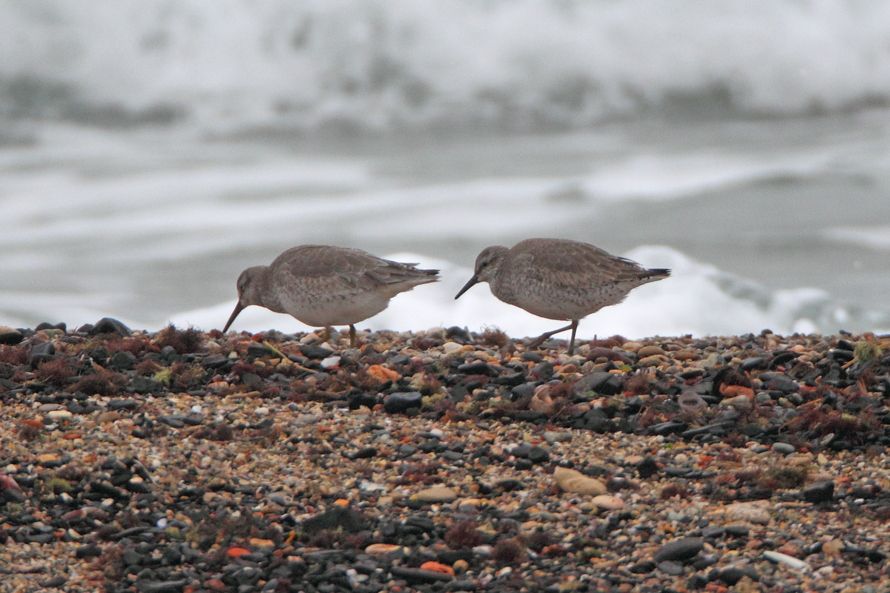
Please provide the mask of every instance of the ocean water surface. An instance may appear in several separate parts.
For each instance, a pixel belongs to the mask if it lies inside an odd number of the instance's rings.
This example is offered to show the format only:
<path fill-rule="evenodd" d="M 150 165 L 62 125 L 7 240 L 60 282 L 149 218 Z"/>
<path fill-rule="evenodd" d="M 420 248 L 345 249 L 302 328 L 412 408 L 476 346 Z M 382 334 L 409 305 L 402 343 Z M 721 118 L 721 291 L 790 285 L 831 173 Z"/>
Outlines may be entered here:
<path fill-rule="evenodd" d="M 454 301 L 480 249 L 536 235 L 582 239 L 651 267 L 671 267 L 672 278 L 636 289 L 625 302 L 582 321 L 579 335 L 704 335 L 755 332 L 890 330 L 890 41 L 890 7 L 866 2 L 754 2 L 725 4 L 626 2 L 367 2 L 99 1 L 77 8 L 63 1 L 33 0 L 0 4 L 0 120 L 0 324 L 28 327 L 45 320 L 75 326 L 108 315 L 151 330 L 170 323 L 220 329 L 235 301 L 235 278 L 244 267 L 268 262 L 289 246 L 312 242 L 348 245 L 442 270 L 442 281 L 394 298 L 389 309 L 359 327 L 421 330 L 436 326 L 499 327 L 514 335 L 534 335 L 555 325 L 495 300 L 483 284 Z M 305 327 L 286 317 L 251 307 L 233 329 L 296 331 Z"/>

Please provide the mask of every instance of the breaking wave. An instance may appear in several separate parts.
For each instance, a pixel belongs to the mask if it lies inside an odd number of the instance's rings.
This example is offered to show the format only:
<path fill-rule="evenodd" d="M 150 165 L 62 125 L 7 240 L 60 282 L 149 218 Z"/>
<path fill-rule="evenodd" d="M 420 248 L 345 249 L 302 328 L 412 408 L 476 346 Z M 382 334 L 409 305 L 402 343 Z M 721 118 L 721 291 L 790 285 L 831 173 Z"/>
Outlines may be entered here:
<path fill-rule="evenodd" d="M 304 2 L 235 0 L 95 0 L 85 4 L 58 0 L 13 0 L 0 4 L 0 116 L 10 120 L 46 117 L 107 125 L 184 122 L 204 131 L 228 132 L 286 126 L 295 129 L 388 129 L 486 125 L 497 128 L 542 128 L 581 125 L 645 111 L 694 109 L 697 115 L 715 110 L 778 116 L 851 109 L 890 103 L 890 3 L 840 0 L 805 1 L 743 0 L 724 2 L 629 0 L 625 2 L 562 0 L 461 1 L 417 0 L 308 0 Z"/>

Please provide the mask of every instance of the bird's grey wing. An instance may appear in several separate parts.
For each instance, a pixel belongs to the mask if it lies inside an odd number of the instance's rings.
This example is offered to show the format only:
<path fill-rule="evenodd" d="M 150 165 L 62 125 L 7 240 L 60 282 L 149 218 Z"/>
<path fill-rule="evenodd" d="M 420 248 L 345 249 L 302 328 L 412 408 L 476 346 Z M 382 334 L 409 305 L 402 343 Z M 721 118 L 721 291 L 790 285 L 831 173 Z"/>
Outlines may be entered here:
<path fill-rule="evenodd" d="M 633 261 L 613 255 L 595 246 L 580 242 L 567 241 L 548 249 L 539 247 L 519 252 L 516 257 L 525 260 L 524 267 L 533 275 L 547 275 L 551 282 L 562 284 L 601 284 L 633 282 L 645 276 L 645 269 Z"/>
<path fill-rule="evenodd" d="M 331 294 L 346 293 L 367 290 L 374 290 L 387 285 L 414 284 L 435 281 L 437 270 L 417 270 L 414 264 L 405 264 L 381 258 L 357 249 L 311 245 L 297 247 L 283 253 L 272 265 L 278 264 L 287 276 L 309 282 Z"/>
<path fill-rule="evenodd" d="M 404 263 L 378 258 L 372 256 L 376 263 L 366 271 L 362 277 L 381 285 L 420 284 L 438 280 L 438 270 L 424 269 L 417 269 L 417 263 Z"/>

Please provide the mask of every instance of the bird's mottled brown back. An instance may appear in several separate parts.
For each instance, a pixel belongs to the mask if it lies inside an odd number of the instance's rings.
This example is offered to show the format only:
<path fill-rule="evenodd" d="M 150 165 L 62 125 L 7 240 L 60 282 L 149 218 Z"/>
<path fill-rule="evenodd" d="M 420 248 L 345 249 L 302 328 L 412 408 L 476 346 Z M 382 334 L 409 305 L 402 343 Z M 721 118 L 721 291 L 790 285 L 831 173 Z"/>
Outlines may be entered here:
<path fill-rule="evenodd" d="M 590 244 L 562 239 L 529 239 L 516 244 L 508 253 L 499 267 L 492 291 L 498 298 L 540 316 L 555 319 L 580 319 L 606 306 L 621 302 L 630 290 L 655 278 L 644 268 L 629 260 L 615 256 Z"/>
<path fill-rule="evenodd" d="M 390 298 L 415 286 L 437 280 L 437 270 L 418 270 L 414 264 L 405 264 L 380 258 L 358 249 L 316 245 L 302 245 L 283 252 L 271 265 L 272 290 L 278 309 L 289 313 L 302 320 L 324 321 L 326 311 L 337 312 L 336 318 L 348 321 L 347 317 L 354 317 L 358 320 L 371 316 L 384 309 Z M 333 318 L 329 323 L 338 323 Z"/>

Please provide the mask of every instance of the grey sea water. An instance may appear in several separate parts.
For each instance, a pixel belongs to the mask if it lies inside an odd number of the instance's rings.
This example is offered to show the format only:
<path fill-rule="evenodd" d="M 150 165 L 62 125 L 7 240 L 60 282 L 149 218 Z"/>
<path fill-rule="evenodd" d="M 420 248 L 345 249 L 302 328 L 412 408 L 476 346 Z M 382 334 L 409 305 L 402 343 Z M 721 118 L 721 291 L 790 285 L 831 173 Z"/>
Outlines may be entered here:
<path fill-rule="evenodd" d="M 220 328 L 234 298 L 234 281 L 242 267 L 269 261 L 286 247 L 305 242 L 341 243 L 444 268 L 444 282 L 402 296 L 367 326 L 417 330 L 437 325 L 497 326 L 521 335 L 546 330 L 548 324 L 496 301 L 481 286 L 456 303 L 451 299 L 483 246 L 534 236 L 557 236 L 586 240 L 650 266 L 674 267 L 672 279 L 640 289 L 623 304 L 603 311 L 581 326 L 581 334 L 705 334 L 774 331 L 888 330 L 890 324 L 890 71 L 890 10 L 873 3 L 760 3 L 760 11 L 728 11 L 680 1 L 669 12 L 650 3 L 496 2 L 387 2 L 265 3 L 255 10 L 251 2 L 97 2 L 80 11 L 61 1 L 2 3 L 0 102 L 0 323 L 18 325 L 63 320 L 74 326 L 108 314 L 151 329 L 170 321 Z M 294 321 L 254 310 L 235 329 L 299 328 Z M 781 40 L 762 31 L 787 30 Z"/>

